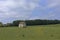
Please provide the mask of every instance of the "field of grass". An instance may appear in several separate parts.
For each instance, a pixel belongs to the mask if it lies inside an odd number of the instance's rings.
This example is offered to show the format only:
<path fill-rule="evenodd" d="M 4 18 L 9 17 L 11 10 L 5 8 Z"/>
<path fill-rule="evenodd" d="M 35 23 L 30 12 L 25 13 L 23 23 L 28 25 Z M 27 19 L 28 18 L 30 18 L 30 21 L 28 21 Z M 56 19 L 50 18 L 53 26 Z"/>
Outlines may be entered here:
<path fill-rule="evenodd" d="M 0 40 L 60 40 L 60 24 L 56 24 L 58 25 L 46 25 L 34 26 L 28 26 L 27 28 L 23 28 L 13 27 L 6 27 L 0 28 Z"/>

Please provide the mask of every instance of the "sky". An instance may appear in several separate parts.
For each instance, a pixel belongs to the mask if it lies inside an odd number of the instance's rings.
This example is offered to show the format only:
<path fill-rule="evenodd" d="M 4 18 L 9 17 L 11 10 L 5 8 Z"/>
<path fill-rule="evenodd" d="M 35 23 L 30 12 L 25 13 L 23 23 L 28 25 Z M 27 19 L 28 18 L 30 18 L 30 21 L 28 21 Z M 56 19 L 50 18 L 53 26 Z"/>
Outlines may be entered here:
<path fill-rule="evenodd" d="M 26 20 L 31 19 L 29 20 L 34 19 L 51 19 L 49 20 L 53 19 L 52 20 L 56 19 L 60 20 L 60 0 L 0 0 L 0 22 L 7 23 L 7 22 L 11 22 L 15 20 Z"/>

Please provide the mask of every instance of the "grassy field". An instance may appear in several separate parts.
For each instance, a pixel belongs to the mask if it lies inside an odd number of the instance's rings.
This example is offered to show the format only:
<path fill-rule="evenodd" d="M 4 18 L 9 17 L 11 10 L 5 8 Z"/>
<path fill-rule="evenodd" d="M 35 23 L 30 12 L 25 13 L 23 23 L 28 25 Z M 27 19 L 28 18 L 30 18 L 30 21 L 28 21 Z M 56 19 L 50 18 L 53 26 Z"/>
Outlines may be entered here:
<path fill-rule="evenodd" d="M 6 27 L 0 28 L 0 40 L 60 40 L 60 24 L 56 24 L 58 25 L 46 25 L 34 26 L 28 26 L 27 28 L 23 28 L 13 27 Z"/>

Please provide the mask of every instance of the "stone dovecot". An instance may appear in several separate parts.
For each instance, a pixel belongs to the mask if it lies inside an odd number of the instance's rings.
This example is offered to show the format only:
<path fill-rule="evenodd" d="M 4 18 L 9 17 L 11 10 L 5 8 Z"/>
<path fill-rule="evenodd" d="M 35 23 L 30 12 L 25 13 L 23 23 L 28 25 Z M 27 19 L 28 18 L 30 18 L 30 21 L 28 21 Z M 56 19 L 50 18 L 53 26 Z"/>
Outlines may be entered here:
<path fill-rule="evenodd" d="M 21 27 L 25 28 L 26 27 L 26 23 L 23 21 L 21 22 L 19 22 L 19 29 Z"/>

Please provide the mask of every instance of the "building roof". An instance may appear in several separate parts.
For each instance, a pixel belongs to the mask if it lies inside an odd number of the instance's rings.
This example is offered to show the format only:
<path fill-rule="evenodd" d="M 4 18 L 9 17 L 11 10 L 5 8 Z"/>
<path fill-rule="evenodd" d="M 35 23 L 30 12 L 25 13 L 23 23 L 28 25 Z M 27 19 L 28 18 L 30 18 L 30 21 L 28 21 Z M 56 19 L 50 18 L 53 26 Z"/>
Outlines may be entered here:
<path fill-rule="evenodd" d="M 25 22 L 21 22 L 18 24 L 25 24 Z"/>

